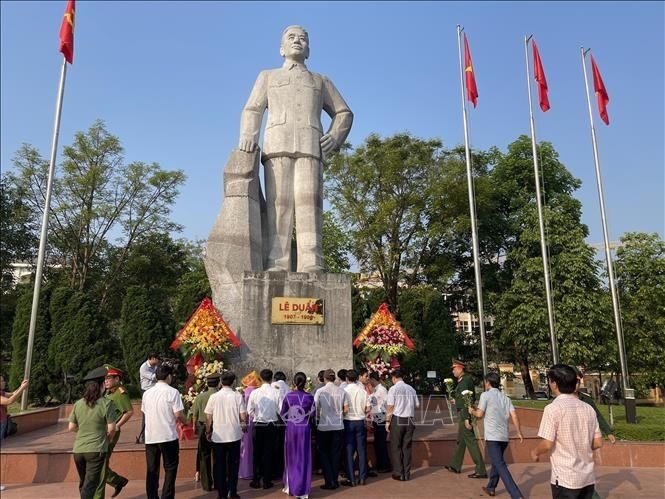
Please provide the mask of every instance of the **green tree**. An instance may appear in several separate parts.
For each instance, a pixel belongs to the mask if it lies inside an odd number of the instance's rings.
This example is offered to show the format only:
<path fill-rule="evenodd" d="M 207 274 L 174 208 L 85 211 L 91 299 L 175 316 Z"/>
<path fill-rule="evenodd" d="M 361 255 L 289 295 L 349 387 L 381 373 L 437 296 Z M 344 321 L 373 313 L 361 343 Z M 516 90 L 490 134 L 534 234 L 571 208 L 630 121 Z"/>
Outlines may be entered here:
<path fill-rule="evenodd" d="M 350 241 L 348 235 L 340 226 L 336 221 L 332 212 L 326 210 L 323 214 L 322 240 L 324 263 L 326 270 L 331 273 L 341 273 L 350 271 L 350 264 L 348 256 L 350 249 Z"/>
<path fill-rule="evenodd" d="M 54 182 L 49 241 L 54 250 L 53 254 L 70 273 L 70 287 L 81 291 L 88 288 L 91 273 L 98 269 L 103 269 L 100 303 L 103 307 L 108 292 L 125 264 L 129 251 L 136 240 L 149 232 L 177 230 L 179 226 L 168 219 L 170 208 L 185 178 L 182 171 L 165 171 L 157 163 L 124 162 L 122 147 L 118 138 L 108 132 L 102 121 L 96 121 L 87 131 L 76 133 L 73 145 L 64 147 L 61 171 Z M 24 144 L 14 158 L 15 173 L 14 182 L 27 205 L 40 215 L 43 209 L 48 164 L 34 147 Z M 113 252 L 115 258 L 110 262 L 100 261 L 109 243 L 110 234 L 119 234 L 119 251 Z"/>
<path fill-rule="evenodd" d="M 28 205 L 23 203 L 18 191 L 7 176 L 3 175 L 0 179 L 0 234 L 3 234 L 0 238 L 0 292 L 3 296 L 11 290 L 15 284 L 13 277 L 11 263 L 30 261 L 34 255 L 37 241 L 36 234 L 36 227 L 32 213 Z"/>
<path fill-rule="evenodd" d="M 49 306 L 52 289 L 48 286 L 44 286 L 41 290 L 35 332 L 30 377 L 29 398 L 32 403 L 42 406 L 46 403 L 49 397 L 48 385 L 52 380 L 52 374 L 48 366 L 48 349 L 51 338 Z M 9 376 L 11 390 L 17 388 L 24 376 L 30 320 L 32 307 L 33 290 L 31 286 L 24 286 L 17 302 L 15 315 L 12 328 L 12 358 Z"/>
<path fill-rule="evenodd" d="M 53 291 L 50 304 L 52 336 L 48 349 L 48 358 L 50 370 L 62 377 L 63 385 L 52 384 L 51 389 L 57 397 L 62 397 L 67 384 L 71 384 L 76 395 L 81 392 L 83 378 L 87 372 L 106 363 L 115 364 L 118 359 L 119 349 L 118 340 L 109 332 L 105 318 L 99 312 L 99 308 L 86 293 L 65 288 L 59 288 Z"/>
<path fill-rule="evenodd" d="M 174 330 L 173 322 L 168 309 L 165 305 L 165 296 L 161 293 L 155 293 L 142 286 L 132 286 L 128 289 L 123 302 L 120 323 L 120 336 L 125 370 L 134 384 L 139 384 L 138 373 L 140 366 L 146 359 L 149 352 L 154 350 L 166 354 L 173 337 Z"/>
<path fill-rule="evenodd" d="M 533 392 L 528 374 L 530 361 L 548 365 L 551 361 L 551 355 L 542 261 L 535 197 L 530 139 L 523 136 L 508 147 L 508 153 L 499 160 L 492 173 L 495 189 L 495 203 L 502 217 L 498 228 L 501 232 L 503 260 L 495 277 L 497 286 L 489 296 L 495 311 L 495 329 L 506 357 L 519 363 L 528 393 Z M 581 203 L 571 195 L 580 185 L 559 160 L 558 155 L 551 144 L 544 142 L 539 145 L 539 155 L 546 198 L 544 216 L 547 229 L 546 239 L 550 258 L 550 273 L 560 356 L 562 362 L 579 365 L 592 365 L 598 361 L 599 353 L 598 345 L 605 343 L 608 326 L 607 301 L 604 297 L 598 275 L 599 269 L 592 250 L 583 240 L 588 234 L 587 228 L 581 222 Z"/>
<path fill-rule="evenodd" d="M 633 232 L 625 234 L 621 239 L 622 245 L 616 252 L 616 273 L 621 305 L 627 360 L 630 373 L 640 374 L 643 380 L 648 383 L 656 383 L 662 386 L 665 382 L 665 357 L 662 353 L 665 349 L 665 242 L 659 235 Z"/>
<path fill-rule="evenodd" d="M 373 134 L 368 137 L 362 145 L 349 154 L 347 149 L 331 157 L 326 166 L 326 192 L 335 210 L 339 223 L 346 227 L 351 241 L 351 251 L 363 273 L 378 272 L 387 296 L 388 302 L 392 309 L 397 308 L 398 284 L 408 274 L 418 275 L 420 271 L 417 255 L 421 254 L 423 245 L 427 243 L 426 231 L 431 215 L 433 200 L 441 194 L 433 192 L 431 187 L 440 172 L 438 159 L 440 154 L 441 142 L 437 140 L 421 140 L 406 134 L 398 134 L 385 139 Z"/>
<path fill-rule="evenodd" d="M 442 294 L 438 291 L 429 287 L 420 286 L 403 290 L 399 297 L 399 310 L 398 319 L 415 345 L 415 349 L 406 355 L 402 364 L 409 372 L 419 371 L 423 378 L 428 370 L 435 370 L 438 376 L 446 375 L 450 370 L 450 363 L 457 353 L 457 347 L 449 308 Z"/>

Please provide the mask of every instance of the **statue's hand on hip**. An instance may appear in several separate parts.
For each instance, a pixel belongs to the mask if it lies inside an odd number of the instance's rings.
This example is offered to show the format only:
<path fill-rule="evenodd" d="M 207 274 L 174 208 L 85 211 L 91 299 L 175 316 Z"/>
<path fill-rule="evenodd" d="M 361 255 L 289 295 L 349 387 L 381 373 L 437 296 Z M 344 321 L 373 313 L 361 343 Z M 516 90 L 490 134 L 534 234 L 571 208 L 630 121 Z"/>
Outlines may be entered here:
<path fill-rule="evenodd" d="M 323 153 L 326 154 L 330 153 L 337 149 L 338 147 L 336 140 L 329 134 L 324 134 L 320 140 L 321 148 Z"/>
<path fill-rule="evenodd" d="M 250 153 L 254 151 L 257 147 L 257 143 L 251 139 L 241 138 L 239 142 L 239 149 L 242 151 Z"/>

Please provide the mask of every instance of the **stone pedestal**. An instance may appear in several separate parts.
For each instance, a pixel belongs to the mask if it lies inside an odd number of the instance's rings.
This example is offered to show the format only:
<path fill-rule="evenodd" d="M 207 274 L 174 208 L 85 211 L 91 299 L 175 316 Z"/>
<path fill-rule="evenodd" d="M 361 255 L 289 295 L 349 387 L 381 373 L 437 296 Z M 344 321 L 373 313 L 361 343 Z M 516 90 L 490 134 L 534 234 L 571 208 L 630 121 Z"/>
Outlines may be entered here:
<path fill-rule="evenodd" d="M 246 272 L 242 274 L 240 313 L 229 314 L 218 306 L 225 317 L 233 316 L 235 324 L 230 324 L 243 344 L 228 360 L 238 375 L 254 369 L 270 368 L 283 371 L 289 376 L 301 370 L 314 379 L 319 370 L 330 368 L 335 370 L 353 367 L 352 342 L 351 281 L 349 276 L 342 274 L 280 272 Z M 323 325 L 293 325 L 271 324 L 271 305 L 273 297 L 323 298 L 325 309 Z"/>

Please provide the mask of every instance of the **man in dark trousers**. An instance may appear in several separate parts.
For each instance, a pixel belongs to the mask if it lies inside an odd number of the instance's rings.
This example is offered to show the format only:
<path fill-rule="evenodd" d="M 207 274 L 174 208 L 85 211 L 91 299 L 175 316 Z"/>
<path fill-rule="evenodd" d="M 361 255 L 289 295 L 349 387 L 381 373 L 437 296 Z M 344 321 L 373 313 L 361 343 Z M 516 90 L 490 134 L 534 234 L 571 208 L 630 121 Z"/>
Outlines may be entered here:
<path fill-rule="evenodd" d="M 390 435 L 393 469 L 393 480 L 410 481 L 411 461 L 411 450 L 413 435 L 415 428 L 415 409 L 420 406 L 416 392 L 412 387 L 403 381 L 402 372 L 396 368 L 391 374 L 393 385 L 388 392 L 386 402 L 387 406 L 385 426 Z"/>
<path fill-rule="evenodd" d="M 469 478 L 487 479 L 488 477 L 484 462 L 477 443 L 475 434 L 470 423 L 470 415 L 464 401 L 462 394 L 463 391 L 468 390 L 474 394 L 473 401 L 475 401 L 475 392 L 473 378 L 465 372 L 466 365 L 462 361 L 454 359 L 452 363 L 452 371 L 458 382 L 455 391 L 455 403 L 457 414 L 459 419 L 458 424 L 457 446 L 450 465 L 444 467 L 449 471 L 455 473 L 460 473 L 465 451 L 468 448 L 470 454 L 475 464 L 475 469 L 474 473 L 470 474 Z"/>
<path fill-rule="evenodd" d="M 214 373 L 206 377 L 207 390 L 200 393 L 196 396 L 192 406 L 192 417 L 194 426 L 198 433 L 198 437 L 197 458 L 200 482 L 204 491 L 213 491 L 212 452 L 212 445 L 207 439 L 205 430 L 207 417 L 204 411 L 211 396 L 218 391 L 220 377 L 220 373 Z"/>
<path fill-rule="evenodd" d="M 374 447 L 376 458 L 376 465 L 378 473 L 386 473 L 391 471 L 391 467 L 389 453 L 387 443 L 387 431 L 385 423 L 386 419 L 386 404 L 388 392 L 381 382 L 377 372 L 373 372 L 369 374 L 369 383 L 372 388 L 372 393 L 370 397 L 372 423 L 374 431 Z"/>
<path fill-rule="evenodd" d="M 252 391 L 248 399 L 247 412 L 254 422 L 253 439 L 253 479 L 250 483 L 250 487 L 269 489 L 273 487 L 272 477 L 274 455 L 277 437 L 277 426 L 280 422 L 279 413 L 279 391 L 272 387 L 273 371 L 264 368 L 260 373 L 262 385 Z"/>

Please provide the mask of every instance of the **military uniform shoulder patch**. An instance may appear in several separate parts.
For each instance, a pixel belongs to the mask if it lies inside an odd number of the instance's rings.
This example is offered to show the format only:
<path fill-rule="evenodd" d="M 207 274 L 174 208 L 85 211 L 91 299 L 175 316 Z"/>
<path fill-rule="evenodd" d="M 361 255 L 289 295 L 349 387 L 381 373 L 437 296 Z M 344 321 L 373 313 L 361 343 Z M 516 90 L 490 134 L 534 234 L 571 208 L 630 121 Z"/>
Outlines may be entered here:
<path fill-rule="evenodd" d="M 118 390 L 119 392 L 124 394 L 125 392 L 126 394 L 126 390 L 125 388 L 121 386 L 121 387 L 118 388 Z"/>

